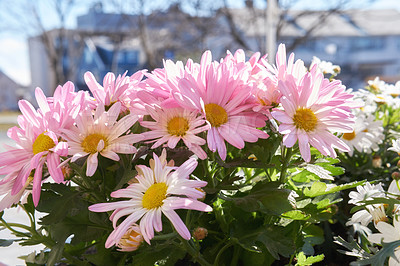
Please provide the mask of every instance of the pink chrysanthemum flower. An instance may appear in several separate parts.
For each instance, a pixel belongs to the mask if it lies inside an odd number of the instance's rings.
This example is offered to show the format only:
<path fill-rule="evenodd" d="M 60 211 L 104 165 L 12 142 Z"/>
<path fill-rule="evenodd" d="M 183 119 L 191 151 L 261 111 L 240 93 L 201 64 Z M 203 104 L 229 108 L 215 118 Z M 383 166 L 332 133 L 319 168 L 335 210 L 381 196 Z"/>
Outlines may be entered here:
<path fill-rule="evenodd" d="M 184 65 L 182 61 L 174 62 L 170 60 L 164 60 L 163 62 L 164 68 L 158 68 L 154 70 L 150 73 L 146 73 L 147 79 L 142 83 L 145 85 L 143 90 L 138 92 L 137 96 L 142 100 L 145 104 L 150 105 L 158 104 L 162 107 L 166 107 L 171 108 L 180 107 L 179 105 L 172 96 L 173 93 L 179 91 L 179 82 L 187 73 L 186 71 L 193 73 L 197 73 L 199 68 L 199 64 L 195 63 L 189 58 L 185 65 Z"/>
<path fill-rule="evenodd" d="M 152 107 L 148 106 L 146 109 L 154 120 L 155 121 L 141 121 L 141 125 L 152 130 L 143 133 L 145 139 L 152 139 L 152 142 L 156 142 L 152 145 L 151 150 L 167 142 L 168 147 L 172 149 L 176 147 L 177 143 L 182 140 L 186 146 L 202 160 L 206 159 L 207 155 L 200 146 L 205 144 L 207 142 L 202 138 L 195 135 L 209 129 L 209 125 L 205 124 L 206 122 L 202 116 L 201 117 L 197 111 L 191 111 L 180 108 L 176 108 L 162 109 L 156 106 Z"/>
<path fill-rule="evenodd" d="M 102 104 L 108 107 L 109 106 L 116 102 L 120 102 L 122 105 L 122 112 L 129 108 L 132 97 L 129 97 L 131 93 L 135 94 L 134 90 L 138 87 L 140 83 L 143 78 L 145 71 L 139 71 L 130 76 L 126 76 L 127 72 L 125 72 L 122 76 L 120 75 L 116 78 L 114 74 L 110 72 L 106 74 L 103 80 L 103 86 L 98 83 L 95 78 L 91 72 L 86 72 L 84 76 L 85 81 L 88 87 L 99 104 Z"/>
<path fill-rule="evenodd" d="M 58 134 L 61 133 L 61 129 L 67 129 L 73 126 L 76 116 L 85 108 L 89 107 L 94 110 L 95 104 L 94 99 L 90 97 L 88 91 L 83 91 L 75 92 L 75 88 L 73 82 L 68 82 L 61 86 L 57 87 L 52 97 L 46 97 L 40 88 L 36 88 L 35 95 L 39 107 L 38 111 L 44 116 L 50 130 Z"/>
<path fill-rule="evenodd" d="M 143 136 L 139 134 L 131 134 L 120 136 L 126 133 L 129 129 L 138 119 L 136 115 L 127 115 L 117 122 L 117 119 L 122 105 L 118 102 L 113 104 L 106 113 L 104 105 L 99 104 L 94 115 L 90 109 L 85 109 L 76 119 L 76 126 L 68 130 L 64 130 L 64 137 L 68 140 L 69 150 L 69 155 L 72 155 L 71 161 L 73 162 L 82 157 L 88 156 L 87 161 L 87 165 L 86 176 L 92 176 L 95 172 L 98 165 L 98 154 L 118 162 L 119 158 L 117 153 L 128 154 L 136 153 L 136 149 L 132 144 L 142 140 Z"/>
<path fill-rule="evenodd" d="M 287 147 L 291 147 L 298 141 L 301 155 L 305 161 L 309 162 L 311 158 L 310 149 L 310 144 L 317 149 L 324 155 L 332 157 L 336 157 L 336 153 L 334 147 L 346 152 L 350 149 L 342 140 L 335 136 L 332 132 L 349 133 L 353 131 L 355 117 L 350 111 L 354 102 L 349 101 L 351 96 L 344 93 L 342 86 L 339 82 L 326 82 L 323 78 L 323 74 L 312 71 L 306 74 L 299 84 L 295 77 L 290 75 L 286 77 L 286 81 L 279 81 L 279 88 L 283 95 L 281 99 L 283 110 L 276 109 L 272 112 L 272 116 L 281 123 L 279 126 L 279 132 L 284 135 L 283 140 L 283 144 Z"/>
<path fill-rule="evenodd" d="M 257 128 L 265 126 L 266 117 L 251 110 L 254 105 L 254 99 L 252 99 L 252 83 L 249 82 L 250 68 L 248 64 L 241 62 L 240 63 L 230 54 L 220 63 L 216 62 L 212 62 L 210 51 L 206 51 L 202 57 L 199 71 L 192 73 L 188 72 L 184 79 L 179 80 L 179 92 L 173 94 L 176 101 L 184 108 L 191 110 L 196 110 L 203 113 L 211 127 L 208 131 L 207 138 L 208 147 L 213 151 L 217 151 L 222 159 L 225 160 L 227 155 L 225 140 L 229 143 L 237 148 L 242 149 L 246 142 L 255 142 L 260 138 L 267 138 L 270 136 Z"/>
<path fill-rule="evenodd" d="M 106 203 L 101 203 L 90 206 L 89 210 L 96 212 L 105 212 L 115 210 L 109 219 L 113 221 L 114 230 L 109 236 L 106 242 L 106 249 L 119 242 L 130 226 L 140 220 L 139 226 L 142 234 L 145 241 L 150 244 L 150 240 L 154 237 L 154 230 L 158 232 L 162 231 L 162 224 L 161 215 L 164 214 L 171 222 L 178 233 L 185 239 L 189 240 L 191 235 L 188 229 L 175 211 L 177 209 L 189 209 L 207 212 L 213 211 L 211 207 L 196 199 L 204 195 L 197 189 L 205 186 L 208 182 L 189 179 L 189 175 L 193 172 L 197 165 L 196 159 L 191 158 L 184 163 L 173 172 L 173 168 L 166 166 L 160 160 L 158 156 L 153 154 L 154 162 L 151 168 L 143 165 L 136 166 L 138 173 L 137 177 L 138 183 L 134 183 L 123 189 L 112 192 L 111 196 L 115 198 L 129 198 L 129 200 Z M 127 215 L 127 216 L 117 227 L 117 223 L 120 218 Z"/>
<path fill-rule="evenodd" d="M 67 156 L 68 150 L 67 142 L 62 142 L 59 137 L 54 132 L 49 130 L 48 123 L 40 113 L 36 111 L 30 103 L 22 99 L 19 103 L 19 107 L 22 113 L 18 120 L 20 127 L 13 127 L 8 130 L 8 136 L 16 142 L 16 147 L 5 145 L 7 151 L 0 154 L 0 174 L 5 176 L 0 182 L 0 194 L 7 194 L 2 200 L 0 204 L 0 210 L 10 207 L 19 201 L 27 187 L 33 183 L 32 191 L 33 201 L 36 207 L 40 198 L 41 186 L 44 166 L 46 165 L 49 173 L 55 182 L 59 183 L 64 181 L 64 177 L 61 170 L 58 166 L 60 165 L 60 156 Z M 11 189 L 10 191 L 4 190 L 5 187 Z"/>
<path fill-rule="evenodd" d="M 270 64 L 266 59 L 266 56 L 262 57 L 257 63 L 258 71 L 251 76 L 256 82 L 256 89 L 254 93 L 259 104 L 254 107 L 254 111 L 265 113 L 270 118 L 270 109 L 279 105 L 282 94 L 279 89 L 278 84 L 279 80 L 285 80 L 287 75 L 291 75 L 295 77 L 297 81 L 300 81 L 307 71 L 302 60 L 298 60 L 294 61 L 294 53 L 291 53 L 287 60 L 286 49 L 284 44 L 280 44 L 277 51 L 275 65 Z"/>

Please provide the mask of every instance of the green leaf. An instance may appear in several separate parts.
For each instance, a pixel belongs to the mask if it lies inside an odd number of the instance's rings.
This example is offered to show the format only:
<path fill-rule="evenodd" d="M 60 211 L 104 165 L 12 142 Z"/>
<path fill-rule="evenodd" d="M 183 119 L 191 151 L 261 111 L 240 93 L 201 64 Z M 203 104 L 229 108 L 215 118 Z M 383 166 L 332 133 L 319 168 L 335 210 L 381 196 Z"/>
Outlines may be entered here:
<path fill-rule="evenodd" d="M 61 243 L 58 243 L 54 246 L 52 247 L 46 264 L 51 266 L 56 264 L 62 257 L 62 255 L 64 247 L 64 242 L 59 242 Z"/>
<path fill-rule="evenodd" d="M 316 197 L 316 196 L 325 194 L 327 187 L 326 183 L 318 181 L 312 184 L 311 188 L 305 188 L 303 192 L 305 196 L 310 197 Z"/>
<path fill-rule="evenodd" d="M 309 219 L 310 215 L 308 215 L 305 213 L 299 210 L 292 210 L 287 212 L 286 212 L 281 215 L 284 218 L 295 220 L 305 220 Z"/>
<path fill-rule="evenodd" d="M 104 245 L 104 243 L 100 243 L 96 246 L 96 250 L 97 252 L 93 254 L 85 254 L 83 255 L 87 260 L 95 265 L 102 266 L 116 265 L 118 259 L 115 258 L 112 254 L 111 249 L 106 249 Z"/>
<path fill-rule="evenodd" d="M 316 256 L 312 256 L 306 257 L 304 253 L 302 252 L 300 252 L 297 256 L 297 261 L 296 266 L 304 266 L 311 265 L 318 262 L 322 261 L 324 259 L 324 255 L 322 254 Z"/>
<path fill-rule="evenodd" d="M 1 239 L 0 240 L 0 247 L 6 247 L 11 245 L 16 240 Z"/>
<path fill-rule="evenodd" d="M 132 266 L 146 266 L 151 265 L 174 266 L 178 260 L 184 258 L 186 251 L 178 247 L 172 245 L 162 246 L 160 245 L 139 253 L 134 255 Z"/>
<path fill-rule="evenodd" d="M 362 185 L 367 181 L 365 180 L 363 181 L 357 181 L 337 186 L 328 189 L 326 183 L 319 181 L 314 182 L 311 187 L 312 188 L 304 188 L 303 194 L 307 197 L 314 197 L 322 195 L 330 194 L 344 190 L 356 187 L 360 185 Z"/>
<path fill-rule="evenodd" d="M 279 254 L 283 256 L 287 257 L 294 253 L 296 248 L 295 244 L 292 238 L 287 236 L 287 232 L 284 227 L 277 226 L 271 225 L 264 225 L 255 229 L 252 228 L 240 223 L 235 223 L 235 229 L 232 233 L 232 238 L 237 240 L 240 245 L 247 250 L 260 253 L 264 246 L 268 251 L 275 259 L 279 259 Z"/>
<path fill-rule="evenodd" d="M 238 193 L 239 196 L 227 199 L 233 201 L 240 208 L 245 211 L 249 212 L 260 211 L 266 214 L 280 215 L 285 212 L 292 210 L 293 208 L 289 202 L 288 197 L 291 190 L 280 188 L 280 182 L 269 182 L 265 183 L 259 182 L 248 192 L 243 196 Z"/>
<path fill-rule="evenodd" d="M 382 249 L 370 258 L 358 261 L 352 263 L 352 265 L 369 265 L 380 266 L 384 266 L 386 261 L 389 257 L 393 257 L 396 261 L 395 251 L 400 245 L 400 240 L 398 240 L 393 242 L 387 243 L 382 242 Z M 400 264 L 399 260 L 397 263 L 399 263 Z"/>

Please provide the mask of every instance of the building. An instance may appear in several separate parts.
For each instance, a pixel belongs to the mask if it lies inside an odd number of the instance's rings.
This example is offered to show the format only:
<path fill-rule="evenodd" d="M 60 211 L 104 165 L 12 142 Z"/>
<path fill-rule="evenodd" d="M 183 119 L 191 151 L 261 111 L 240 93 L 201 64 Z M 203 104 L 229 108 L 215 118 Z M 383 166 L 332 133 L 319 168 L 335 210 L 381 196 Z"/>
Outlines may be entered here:
<path fill-rule="evenodd" d="M 79 89 L 87 89 L 82 76 L 87 71 L 93 72 L 99 81 L 109 71 L 120 74 L 126 71 L 130 74 L 140 69 L 151 69 L 161 66 L 163 58 L 186 61 L 188 57 L 198 60 L 201 53 L 207 49 L 212 50 L 215 59 L 225 55 L 227 50 L 234 51 L 242 47 L 249 55 L 255 51 L 265 51 L 266 22 L 265 11 L 252 8 L 230 9 L 231 21 L 222 10 L 214 16 L 204 17 L 193 17 L 181 11 L 178 5 L 173 5 L 166 11 L 155 11 L 145 17 L 146 21 L 145 28 L 140 28 L 140 17 L 136 15 L 104 13 L 101 4 L 95 4 L 88 13 L 77 18 L 77 28 L 72 30 L 55 29 L 29 39 L 31 70 L 33 88 L 40 85 L 47 95 L 51 94 L 57 84 L 70 80 L 74 82 Z M 400 12 L 393 10 L 347 10 L 330 13 L 326 11 L 305 11 L 287 10 L 280 13 L 279 30 L 277 34 L 277 43 L 286 43 L 288 48 L 292 47 L 297 57 L 309 64 L 314 56 L 341 66 L 342 72 L 339 77 L 347 87 L 359 88 L 365 86 L 365 80 L 379 76 L 390 83 L 400 79 L 400 28 L 393 25 L 400 25 Z"/>
<path fill-rule="evenodd" d="M 1 71 L 0 72 L 0 111 L 14 111 L 18 110 L 18 100 L 22 99 L 24 97 L 25 89 L 23 86 L 18 84 Z"/>
<path fill-rule="evenodd" d="M 277 40 L 278 43 L 285 43 L 289 48 L 294 42 L 298 43 L 293 50 L 297 58 L 304 60 L 308 65 L 314 56 L 341 66 L 342 71 L 339 77 L 347 87 L 360 88 L 365 86 L 365 80 L 379 76 L 390 83 L 400 80 L 400 28 L 394 25 L 400 25 L 400 12 L 396 10 L 345 10 L 329 14 L 325 11 L 299 11 L 291 10 L 282 15 L 283 19 Z M 257 50 L 257 41 L 265 41 L 266 31 L 265 10 L 258 10 L 258 15 L 254 15 L 250 9 L 242 9 L 232 10 L 233 18 L 240 32 L 253 49 Z M 226 35 L 224 43 L 228 44 L 234 41 Z M 307 31 L 312 27 L 316 28 L 312 31 Z M 324 21 L 320 22 L 323 17 Z"/>

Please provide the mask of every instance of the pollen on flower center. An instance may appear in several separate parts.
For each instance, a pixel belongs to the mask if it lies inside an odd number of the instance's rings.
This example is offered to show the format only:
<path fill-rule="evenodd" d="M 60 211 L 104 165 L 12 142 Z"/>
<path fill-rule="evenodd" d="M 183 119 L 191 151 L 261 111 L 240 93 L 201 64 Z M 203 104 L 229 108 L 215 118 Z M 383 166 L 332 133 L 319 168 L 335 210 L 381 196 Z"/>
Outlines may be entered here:
<path fill-rule="evenodd" d="M 344 133 L 342 137 L 344 139 L 348 141 L 349 141 L 353 140 L 356 136 L 355 131 L 354 131 L 350 133 Z"/>
<path fill-rule="evenodd" d="M 32 146 L 32 150 L 34 154 L 41 153 L 39 152 L 47 151 L 56 146 L 53 140 L 48 136 L 43 133 L 41 133 L 36 139 Z"/>
<path fill-rule="evenodd" d="M 92 154 L 96 153 L 97 151 L 97 147 L 100 140 L 103 140 L 104 142 L 104 147 L 106 147 L 108 146 L 108 142 L 106 137 L 101 134 L 95 133 L 93 134 L 91 134 L 85 137 L 86 138 L 82 141 L 81 146 L 85 152 Z"/>
<path fill-rule="evenodd" d="M 176 116 L 178 117 L 174 117 L 168 121 L 167 126 L 168 133 L 171 135 L 180 136 L 184 136 L 189 128 L 189 125 L 188 120 L 182 117 Z"/>
<path fill-rule="evenodd" d="M 228 115 L 224 108 L 216 104 L 212 103 L 205 105 L 206 118 L 210 123 L 212 127 L 218 127 L 224 124 L 228 121 Z"/>
<path fill-rule="evenodd" d="M 318 120 L 316 116 L 312 110 L 308 108 L 298 108 L 295 113 L 293 117 L 293 121 L 296 127 L 302 129 L 307 132 L 313 131 L 316 127 Z"/>
<path fill-rule="evenodd" d="M 163 205 L 163 200 L 166 199 L 167 190 L 168 186 L 164 183 L 155 183 L 149 187 L 143 196 L 142 203 L 143 207 L 147 209 L 152 209 L 157 208 Z"/>

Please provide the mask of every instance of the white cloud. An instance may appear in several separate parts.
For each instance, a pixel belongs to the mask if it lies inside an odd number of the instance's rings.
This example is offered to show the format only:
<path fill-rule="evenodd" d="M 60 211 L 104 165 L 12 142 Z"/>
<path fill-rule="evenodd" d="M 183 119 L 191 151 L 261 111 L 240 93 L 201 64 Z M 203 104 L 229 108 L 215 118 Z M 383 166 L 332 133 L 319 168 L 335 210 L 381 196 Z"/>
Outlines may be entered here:
<path fill-rule="evenodd" d="M 29 85 L 31 80 L 30 77 L 29 58 L 27 40 L 8 36 L 0 38 L 0 70 L 6 74 L 12 79 L 18 83 L 22 85 Z"/>

